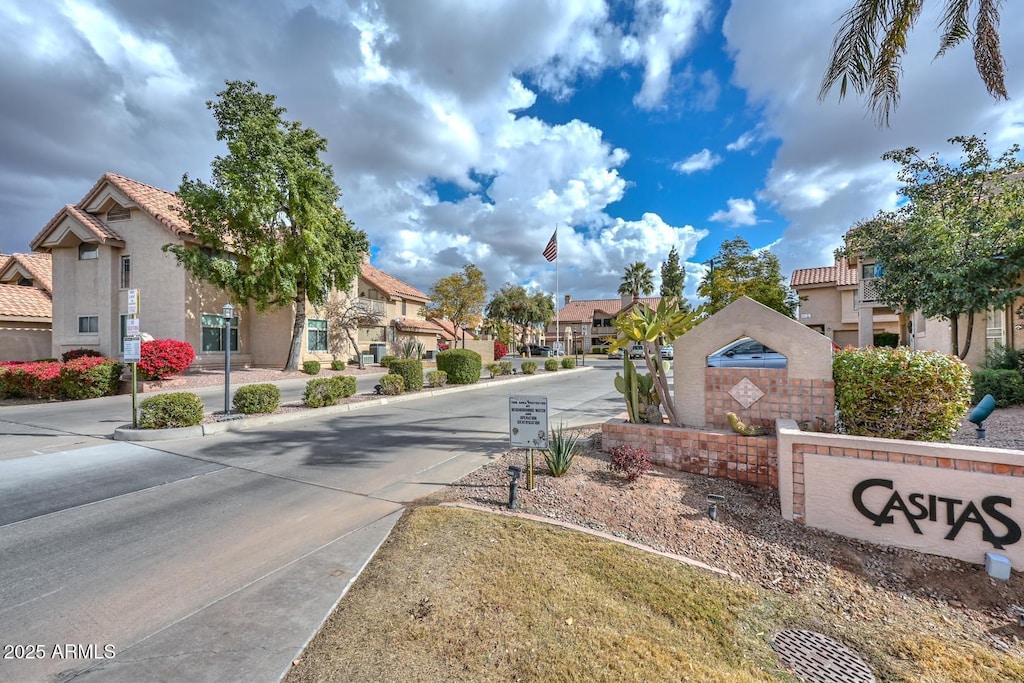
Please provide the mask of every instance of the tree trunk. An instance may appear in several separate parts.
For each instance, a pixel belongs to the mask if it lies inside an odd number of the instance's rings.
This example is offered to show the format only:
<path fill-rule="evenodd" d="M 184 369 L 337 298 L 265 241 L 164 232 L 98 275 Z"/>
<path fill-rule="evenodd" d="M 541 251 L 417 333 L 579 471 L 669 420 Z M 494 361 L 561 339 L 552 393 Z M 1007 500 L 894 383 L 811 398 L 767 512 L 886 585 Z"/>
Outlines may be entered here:
<path fill-rule="evenodd" d="M 654 380 L 654 386 L 670 424 L 679 427 L 672 395 L 668 385 L 667 379 L 661 371 L 661 350 L 659 344 L 654 343 L 654 359 L 652 360 L 649 344 L 644 343 L 645 362 Z"/>
<path fill-rule="evenodd" d="M 306 291 L 304 287 L 299 287 L 298 291 L 295 298 L 295 313 L 293 331 L 288 356 L 284 370 L 290 370 L 297 371 L 299 368 L 299 361 L 301 356 L 303 336 L 306 322 Z"/>
<path fill-rule="evenodd" d="M 950 320 L 951 348 L 951 355 L 959 357 L 959 313 L 957 312 L 951 315 Z"/>
<path fill-rule="evenodd" d="M 973 334 L 974 321 L 975 315 L 973 311 L 968 311 L 967 315 L 968 319 L 964 345 L 962 352 L 957 356 L 962 360 L 964 360 L 970 351 Z"/>
<path fill-rule="evenodd" d="M 358 362 L 359 369 L 365 369 L 363 362 L 362 355 L 359 349 L 356 339 L 354 338 L 350 327 L 345 327 L 345 334 L 353 350 Z"/>

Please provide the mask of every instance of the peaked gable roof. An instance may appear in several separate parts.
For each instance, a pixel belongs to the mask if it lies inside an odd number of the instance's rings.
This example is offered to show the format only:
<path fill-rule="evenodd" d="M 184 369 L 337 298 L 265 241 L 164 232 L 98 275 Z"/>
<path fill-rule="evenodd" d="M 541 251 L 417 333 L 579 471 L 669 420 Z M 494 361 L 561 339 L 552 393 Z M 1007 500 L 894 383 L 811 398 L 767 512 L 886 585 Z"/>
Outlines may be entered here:
<path fill-rule="evenodd" d="M 391 298 L 399 298 L 424 302 L 429 301 L 429 296 L 415 287 L 365 262 L 361 266 L 361 277 L 375 288 Z"/>
<path fill-rule="evenodd" d="M 463 333 L 460 327 L 457 331 L 450 320 L 438 318 L 428 318 L 428 321 L 437 327 L 445 340 L 456 340 L 461 338 Z M 467 330 L 465 333 L 467 339 L 476 339 L 475 333 Z"/>
<path fill-rule="evenodd" d="M 571 301 L 558 310 L 558 318 L 560 323 L 570 321 L 589 322 L 596 318 L 601 318 L 605 317 L 612 318 L 618 315 L 623 309 L 632 306 L 634 302 L 630 299 L 624 308 L 621 298 L 615 299 L 587 300 Z M 656 308 L 661 301 L 661 297 L 641 297 L 636 301 L 652 308 Z M 605 315 L 598 316 L 597 312 Z"/>
<path fill-rule="evenodd" d="M 0 283 L 7 282 L 17 285 L 17 282 L 11 282 L 18 276 L 33 279 L 34 286 L 52 295 L 52 259 L 49 253 L 22 253 L 8 256 L 5 260 L 0 256 Z"/>
<path fill-rule="evenodd" d="M 97 216 L 113 202 L 141 210 L 165 227 L 172 235 L 181 239 L 189 239 L 193 234 L 179 214 L 180 200 L 174 193 L 110 172 L 104 174 L 77 204 L 64 206 L 43 228 L 29 244 L 33 250 L 45 250 L 60 245 L 69 232 L 74 232 L 79 240 L 104 244 L 111 242 L 124 243 L 124 238 Z"/>
<path fill-rule="evenodd" d="M 837 287 L 854 286 L 859 284 L 858 272 L 856 267 L 850 267 L 845 260 L 837 260 L 833 266 L 798 269 L 794 270 L 790 279 L 790 288 L 806 287 L 831 284 Z"/>
<path fill-rule="evenodd" d="M 49 294 L 41 289 L 13 284 L 0 284 L 0 318 L 15 319 L 52 320 L 52 302 Z"/>

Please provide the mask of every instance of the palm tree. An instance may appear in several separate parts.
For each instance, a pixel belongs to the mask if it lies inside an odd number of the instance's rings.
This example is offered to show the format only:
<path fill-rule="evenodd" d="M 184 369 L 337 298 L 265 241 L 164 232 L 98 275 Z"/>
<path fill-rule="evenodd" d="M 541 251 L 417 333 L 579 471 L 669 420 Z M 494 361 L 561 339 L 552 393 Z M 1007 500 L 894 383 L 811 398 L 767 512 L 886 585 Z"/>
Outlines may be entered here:
<path fill-rule="evenodd" d="M 902 57 L 907 51 L 907 36 L 919 17 L 924 0 L 855 0 L 854 5 L 841 16 L 842 24 L 833 41 L 832 56 L 819 92 L 819 100 L 823 100 L 835 85 L 839 84 L 841 101 L 850 87 L 860 95 L 867 93 L 869 107 L 876 115 L 879 125 L 887 125 L 890 111 L 898 104 Z M 939 57 L 971 36 L 977 69 L 989 93 L 998 99 L 1008 99 L 1004 78 L 1005 62 L 1000 48 L 999 11 L 1002 0 L 945 0 L 945 8 L 941 21 L 940 47 L 935 57 Z M 972 31 L 969 14 L 972 4 L 977 4 Z"/>
<path fill-rule="evenodd" d="M 652 269 L 642 262 L 639 261 L 632 264 L 626 268 L 622 281 L 618 289 L 620 295 L 631 295 L 636 299 L 641 294 L 646 296 L 652 294 L 654 290 Z"/>

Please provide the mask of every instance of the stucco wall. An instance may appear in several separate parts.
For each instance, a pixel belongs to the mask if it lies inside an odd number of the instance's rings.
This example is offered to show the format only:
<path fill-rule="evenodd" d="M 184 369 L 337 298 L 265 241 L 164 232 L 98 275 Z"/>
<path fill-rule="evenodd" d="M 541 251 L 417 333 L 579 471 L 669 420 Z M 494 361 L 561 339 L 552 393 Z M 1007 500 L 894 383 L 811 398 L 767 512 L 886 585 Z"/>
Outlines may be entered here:
<path fill-rule="evenodd" d="M 29 361 L 50 357 L 52 352 L 52 334 L 49 323 L 41 323 L 37 326 L 33 326 L 29 323 L 0 324 L 0 360 Z"/>
<path fill-rule="evenodd" d="M 1024 570 L 1024 544 L 1019 537 L 1024 520 L 1024 452 L 957 445 L 802 432 L 790 421 L 779 421 L 778 436 L 779 494 L 783 518 L 883 545 L 892 545 L 983 564 L 986 551 L 1007 555 L 1016 571 Z"/>

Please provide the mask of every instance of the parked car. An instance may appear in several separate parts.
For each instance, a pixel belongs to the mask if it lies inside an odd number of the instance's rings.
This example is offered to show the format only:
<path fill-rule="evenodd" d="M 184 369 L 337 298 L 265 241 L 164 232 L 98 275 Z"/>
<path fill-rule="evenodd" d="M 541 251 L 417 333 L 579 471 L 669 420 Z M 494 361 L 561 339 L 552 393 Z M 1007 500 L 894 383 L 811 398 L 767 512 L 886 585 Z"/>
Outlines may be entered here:
<path fill-rule="evenodd" d="M 644 348 L 643 344 L 634 344 L 629 347 L 628 355 L 630 359 L 637 358 L 644 358 Z"/>
<path fill-rule="evenodd" d="M 784 355 L 771 349 L 754 339 L 747 337 L 738 340 L 709 355 L 707 361 L 708 367 L 780 368 L 787 368 L 787 360 Z"/>
<path fill-rule="evenodd" d="M 520 353 L 522 356 L 541 357 L 549 357 L 553 355 L 551 347 L 533 344 L 531 345 L 525 345 L 520 348 Z"/>
<path fill-rule="evenodd" d="M 607 358 L 610 359 L 620 359 L 620 360 L 624 358 L 624 353 L 622 349 L 619 349 L 615 351 L 611 351 L 607 353 Z"/>
<path fill-rule="evenodd" d="M 671 345 L 666 345 L 661 347 L 661 355 L 662 359 L 670 360 L 674 360 L 674 347 Z"/>

